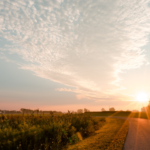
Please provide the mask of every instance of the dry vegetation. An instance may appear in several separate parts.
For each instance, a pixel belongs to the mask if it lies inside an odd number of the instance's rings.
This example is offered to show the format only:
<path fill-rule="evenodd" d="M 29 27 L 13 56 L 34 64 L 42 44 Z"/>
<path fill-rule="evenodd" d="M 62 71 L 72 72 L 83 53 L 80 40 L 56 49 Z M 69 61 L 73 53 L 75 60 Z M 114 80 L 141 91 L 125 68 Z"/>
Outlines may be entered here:
<path fill-rule="evenodd" d="M 54 115 L 54 113 L 48 114 L 26 114 L 14 115 L 10 114 L 4 115 L 0 115 L 0 150 L 63 150 L 94 150 L 106 149 L 113 150 L 122 150 L 124 143 L 128 130 L 128 122 L 125 120 L 108 118 L 96 117 L 91 117 L 94 116 L 129 116 L 131 112 L 122 113 L 110 112 L 90 112 L 79 114 L 73 114 L 69 113 L 65 114 Z M 135 114 L 131 116 L 135 117 Z"/>
<path fill-rule="evenodd" d="M 106 122 L 104 118 L 98 118 L 100 119 L 95 118 L 82 114 L 67 114 L 59 116 L 49 115 L 1 115 L 0 118 L 0 150 L 52 150 L 50 149 L 56 150 L 60 150 L 64 147 L 65 147 L 69 144 L 73 144 L 91 135 L 97 130 L 102 127 L 105 123 Z"/>
<path fill-rule="evenodd" d="M 128 126 L 128 121 L 120 119 L 106 118 L 106 122 L 104 126 L 94 133 L 93 135 L 78 143 L 73 145 L 70 145 L 67 150 L 122 150 L 126 137 L 128 130 L 129 124 Z"/>

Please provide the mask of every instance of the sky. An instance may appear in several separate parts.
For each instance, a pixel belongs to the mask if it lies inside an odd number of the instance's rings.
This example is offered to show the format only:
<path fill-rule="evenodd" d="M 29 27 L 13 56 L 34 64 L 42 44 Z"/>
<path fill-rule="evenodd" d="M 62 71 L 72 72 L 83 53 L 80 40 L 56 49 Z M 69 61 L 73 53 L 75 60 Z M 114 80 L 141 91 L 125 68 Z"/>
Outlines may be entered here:
<path fill-rule="evenodd" d="M 148 104 L 148 101 L 141 103 L 136 100 L 136 95 L 141 92 L 146 93 L 149 100 L 150 96 L 150 80 L 149 76 L 150 72 L 150 2 L 147 0 L 86 0 L 0 0 L 0 109 L 13 110 L 20 110 L 20 108 L 24 108 L 46 110 L 54 110 L 63 112 L 86 108 L 92 111 L 100 111 L 102 107 L 108 110 L 111 106 L 118 110 L 128 110 L 139 109 Z"/>

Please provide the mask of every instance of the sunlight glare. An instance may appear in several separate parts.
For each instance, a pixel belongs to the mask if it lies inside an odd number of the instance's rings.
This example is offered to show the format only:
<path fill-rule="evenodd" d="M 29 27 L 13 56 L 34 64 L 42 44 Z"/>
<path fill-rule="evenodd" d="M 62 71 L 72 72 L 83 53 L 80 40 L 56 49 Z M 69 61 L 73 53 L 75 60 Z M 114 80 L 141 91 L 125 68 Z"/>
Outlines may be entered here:
<path fill-rule="evenodd" d="M 144 102 L 148 101 L 148 94 L 144 93 L 145 92 L 141 92 L 136 95 L 136 100 L 140 102 Z"/>

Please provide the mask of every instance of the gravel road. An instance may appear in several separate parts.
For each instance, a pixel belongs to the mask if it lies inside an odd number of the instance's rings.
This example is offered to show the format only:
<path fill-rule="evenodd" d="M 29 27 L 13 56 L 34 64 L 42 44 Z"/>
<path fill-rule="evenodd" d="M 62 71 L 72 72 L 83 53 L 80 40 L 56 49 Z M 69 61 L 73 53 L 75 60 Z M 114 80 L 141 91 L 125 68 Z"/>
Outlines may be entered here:
<path fill-rule="evenodd" d="M 137 118 L 118 117 L 110 117 L 113 118 L 128 119 L 129 121 L 129 129 L 126 139 L 123 150 L 150 150 L 150 120 Z M 107 116 L 102 116 L 105 117 Z"/>

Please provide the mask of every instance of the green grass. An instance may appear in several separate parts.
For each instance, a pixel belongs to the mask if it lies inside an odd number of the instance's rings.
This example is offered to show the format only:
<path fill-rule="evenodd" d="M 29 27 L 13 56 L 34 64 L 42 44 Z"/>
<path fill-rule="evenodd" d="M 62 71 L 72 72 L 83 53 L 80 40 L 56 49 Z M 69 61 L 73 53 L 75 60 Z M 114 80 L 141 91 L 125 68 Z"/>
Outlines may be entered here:
<path fill-rule="evenodd" d="M 91 136 L 76 144 L 72 145 L 71 145 L 66 149 L 69 150 L 122 150 L 126 137 L 128 130 L 129 126 L 128 121 L 122 119 L 106 118 L 106 122 L 104 126 L 97 131 Z"/>
<path fill-rule="evenodd" d="M 136 112 L 138 113 L 131 112 L 127 111 L 129 112 L 117 111 L 112 112 L 114 111 L 106 111 L 104 112 L 88 112 L 84 113 L 87 115 L 96 116 L 113 116 L 124 117 L 137 118 L 148 119 L 150 115 L 150 114 L 148 114 L 144 112 Z"/>
<path fill-rule="evenodd" d="M 131 113 L 130 117 L 133 118 L 138 118 L 145 119 L 149 119 L 150 114 L 143 112 L 141 113 Z"/>
<path fill-rule="evenodd" d="M 131 112 L 126 112 L 112 111 L 107 111 L 103 112 L 86 112 L 85 114 L 93 116 L 121 116 L 125 117 L 129 116 Z"/>

